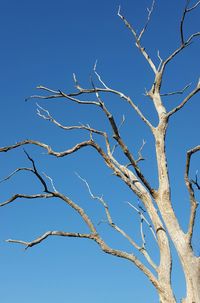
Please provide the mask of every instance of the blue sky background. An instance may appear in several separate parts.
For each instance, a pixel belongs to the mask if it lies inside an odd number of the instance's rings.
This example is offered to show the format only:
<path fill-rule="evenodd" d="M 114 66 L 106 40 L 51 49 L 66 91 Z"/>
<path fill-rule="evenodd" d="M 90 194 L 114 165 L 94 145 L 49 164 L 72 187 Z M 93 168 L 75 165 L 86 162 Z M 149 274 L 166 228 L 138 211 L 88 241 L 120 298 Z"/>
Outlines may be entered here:
<path fill-rule="evenodd" d="M 28 138 L 36 139 L 49 144 L 57 151 L 68 148 L 88 137 L 85 133 L 63 131 L 36 116 L 36 100 L 24 101 L 27 96 L 37 93 L 35 86 L 42 85 L 71 92 L 75 90 L 71 76 L 74 71 L 83 87 L 90 86 L 89 80 L 95 60 L 98 59 L 98 70 L 108 85 L 131 96 L 153 123 L 157 121 L 151 102 L 143 95 L 145 87 L 149 89 L 152 84 L 153 76 L 150 68 L 134 46 L 132 37 L 117 15 L 118 4 L 121 4 L 123 13 L 132 24 L 139 30 L 145 22 L 146 8 L 150 6 L 150 1 L 122 0 L 121 3 L 115 0 L 87 1 L 42 0 L 28 1 L 0 0 L 0 30 L 1 52 L 0 60 L 1 106 L 0 118 L 1 134 L 1 147 Z M 86 240 L 62 238 L 51 238 L 41 244 L 26 251 L 22 246 L 5 243 L 5 239 L 11 238 L 31 240 L 48 230 L 59 230 L 83 232 L 87 230 L 78 217 L 65 205 L 57 200 L 45 200 L 19 201 L 0 209 L 0 265 L 1 301 L 5 303 L 41 303 L 116 302 L 145 302 L 158 303 L 158 297 L 148 281 L 131 263 L 102 253 L 96 245 Z M 25 148 L 35 160 L 38 168 L 52 177 L 57 188 L 82 206 L 94 219 L 95 224 L 106 217 L 98 202 L 91 200 L 85 187 L 75 174 L 76 171 L 89 182 L 95 194 L 103 194 L 110 207 L 115 222 L 139 240 L 139 217 L 123 202 L 130 201 L 137 206 L 137 200 L 133 195 L 105 166 L 93 150 L 85 149 L 64 159 L 49 159 L 41 149 L 30 147 Z M 191 102 L 171 120 L 167 138 L 167 146 L 174 207 L 183 227 L 187 226 L 189 204 L 183 178 L 186 151 L 199 143 L 199 96 L 195 96 Z M 149 29 L 143 40 L 143 44 L 158 65 L 157 49 L 163 59 L 180 44 L 179 24 L 185 1 L 158 1 Z M 153 184 L 157 186 L 153 141 L 148 130 L 140 121 L 134 112 L 121 100 L 108 95 L 104 100 L 119 124 L 124 113 L 126 117 L 126 123 L 121 131 L 122 135 L 135 156 L 144 138 L 147 142 L 144 151 L 146 161 L 140 165 Z M 196 40 L 167 69 L 163 84 L 163 93 L 181 89 L 187 84 L 192 82 L 190 90 L 197 84 L 199 76 L 199 61 L 200 43 Z M 89 106 L 78 106 L 62 99 L 54 101 L 37 101 L 65 125 L 88 123 L 92 126 L 110 132 L 108 124 L 101 112 Z M 2 202 L 15 193 L 38 193 L 42 190 L 40 184 L 31 176 L 21 173 L 8 182 L 0 184 Z M 22 149 L 0 155 L 0 180 L 16 168 L 29 165 Z M 132 252 L 132 248 L 124 240 L 109 229 L 108 225 L 100 224 L 99 230 L 111 246 Z M 184 294 L 184 280 L 175 254 L 173 277 L 176 295 L 179 300 Z M 188 35 L 199 30 L 199 20 L 200 7 L 186 19 L 185 30 Z M 199 223 L 200 218 L 198 210 L 194 242 L 195 253 L 200 254 Z M 164 99 L 165 105 L 169 109 L 181 102 L 183 95 Z M 147 246 L 155 260 L 158 256 L 152 239 L 147 229 Z M 192 163 L 192 174 L 199 166 L 199 157 L 195 156 Z"/>

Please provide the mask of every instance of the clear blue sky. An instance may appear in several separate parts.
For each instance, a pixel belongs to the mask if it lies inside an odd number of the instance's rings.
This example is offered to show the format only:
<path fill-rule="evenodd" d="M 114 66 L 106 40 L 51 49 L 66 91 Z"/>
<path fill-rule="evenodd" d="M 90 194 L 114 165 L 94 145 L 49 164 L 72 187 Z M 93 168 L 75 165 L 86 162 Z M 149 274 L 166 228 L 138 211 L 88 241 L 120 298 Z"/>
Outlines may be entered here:
<path fill-rule="evenodd" d="M 151 1 L 122 0 L 121 3 L 115 0 L 56 1 L 48 0 L 22 1 L 7 0 L 0 2 L 0 29 L 1 51 L 0 61 L 1 109 L 0 115 L 1 137 L 1 147 L 28 138 L 36 139 L 50 144 L 56 150 L 61 150 L 72 146 L 86 137 L 83 133 L 73 132 L 66 133 L 36 116 L 35 100 L 24 102 L 25 97 L 37 93 L 35 89 L 36 85 L 43 85 L 68 92 L 74 91 L 72 76 L 74 71 L 83 87 L 89 86 L 89 79 L 95 60 L 98 59 L 98 69 L 108 85 L 130 95 L 151 120 L 156 122 L 155 114 L 149 101 L 143 95 L 146 86 L 147 90 L 152 84 L 152 72 L 135 47 L 131 35 L 117 15 L 118 5 L 121 4 L 123 13 L 132 24 L 139 30 L 144 23 L 147 9 Z M 51 238 L 41 244 L 26 251 L 22 246 L 5 243 L 5 239 L 11 238 L 31 240 L 48 230 L 59 230 L 83 232 L 87 230 L 76 215 L 68 208 L 60 202 L 53 200 L 18 201 L 0 210 L 0 265 L 1 303 L 37 303 L 122 302 L 158 303 L 158 299 L 151 285 L 131 263 L 103 254 L 96 245 L 86 240 L 62 238 Z M 88 211 L 96 223 L 105 218 L 104 212 L 96 202 L 91 200 L 84 185 L 73 172 L 77 172 L 89 182 L 94 193 L 104 196 L 113 214 L 114 221 L 138 238 L 138 218 L 124 202 L 129 201 L 137 204 L 137 200 L 125 186 L 113 176 L 96 154 L 88 148 L 65 159 L 48 159 L 39 148 L 26 147 L 30 154 L 34 158 L 39 169 L 52 177 L 58 189 L 73 199 Z M 197 96 L 171 121 L 167 138 L 167 149 L 172 187 L 174 207 L 184 227 L 186 226 L 189 206 L 183 178 L 186 151 L 199 143 L 199 96 Z M 158 63 L 157 52 L 164 58 L 180 44 L 179 23 L 185 1 L 158 1 L 149 29 L 142 41 L 154 60 Z M 119 99 L 108 97 L 105 102 L 115 115 L 119 124 L 123 113 L 127 119 L 122 134 L 135 155 L 144 138 L 147 142 L 144 152 L 146 160 L 141 166 L 153 184 L 157 185 L 155 170 L 155 156 L 150 135 L 134 113 Z M 196 41 L 181 54 L 167 70 L 163 85 L 163 92 L 179 90 L 192 81 L 191 90 L 196 84 L 199 77 L 199 63 L 200 43 Z M 75 125 L 81 122 L 105 130 L 108 125 L 101 113 L 89 107 L 80 107 L 64 100 L 37 102 L 46 108 L 65 125 Z M 8 182 L 0 184 L 2 202 L 16 192 L 37 193 L 42 190 L 37 181 L 31 176 L 21 173 Z M 23 149 L 0 155 L 0 180 L 18 167 L 30 166 L 22 150 Z M 107 225 L 101 224 L 99 228 L 109 244 L 116 248 L 121 248 L 131 252 L 131 247 L 120 237 L 111 232 L 109 237 Z M 173 273 L 173 281 L 178 281 L 175 286 L 175 292 L 178 298 L 184 295 L 184 281 L 175 255 L 175 269 Z M 185 29 L 187 34 L 199 31 L 199 7 L 186 21 Z M 199 224 L 200 216 L 197 212 L 197 228 L 194 237 L 194 245 L 196 253 L 200 253 Z M 165 98 L 165 104 L 168 109 L 182 101 L 182 96 Z M 152 255 L 156 258 L 157 254 L 151 238 L 147 242 Z M 199 165 L 199 158 L 195 157 L 192 166 L 193 175 Z"/>

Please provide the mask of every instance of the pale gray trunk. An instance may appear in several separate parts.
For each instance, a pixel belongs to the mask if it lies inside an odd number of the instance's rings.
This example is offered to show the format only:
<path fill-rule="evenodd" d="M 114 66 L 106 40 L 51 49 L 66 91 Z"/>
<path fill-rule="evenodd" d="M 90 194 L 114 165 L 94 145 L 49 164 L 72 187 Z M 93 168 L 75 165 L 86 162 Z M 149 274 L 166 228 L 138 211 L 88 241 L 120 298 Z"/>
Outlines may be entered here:
<path fill-rule="evenodd" d="M 176 303 L 176 300 L 171 287 L 171 283 L 165 283 L 165 281 L 159 281 L 160 285 L 162 290 L 160 291 L 158 291 L 159 297 L 159 302 L 162 303 Z"/>
<path fill-rule="evenodd" d="M 186 297 L 180 301 L 183 303 L 200 303 L 200 259 L 195 257 L 190 254 L 190 251 L 185 251 L 184 254 L 184 260 L 182 257 L 181 260 L 182 264 L 184 273 L 185 274 L 186 288 Z M 172 291 L 171 286 L 170 284 L 162 283 L 165 281 L 159 281 L 162 291 L 158 291 L 159 295 L 159 302 L 162 303 L 178 303 L 175 298 Z"/>
<path fill-rule="evenodd" d="M 184 257 L 183 259 L 182 257 L 182 264 L 185 275 L 186 285 L 186 296 L 182 301 L 182 303 L 200 303 L 200 259 L 195 257 L 196 256 L 191 255 L 190 251 L 186 251 Z"/>
<path fill-rule="evenodd" d="M 156 145 L 156 150 L 158 166 L 159 180 L 159 193 L 156 200 L 158 206 L 163 218 L 168 231 L 173 242 L 175 246 L 180 259 L 185 277 L 186 285 L 186 297 L 182 299 L 182 303 L 200 303 L 200 259 L 195 257 L 193 253 L 189 242 L 187 236 L 181 229 L 172 207 L 170 193 L 170 187 L 168 175 L 167 161 L 166 157 L 165 146 L 165 135 L 167 126 L 167 122 L 163 119 L 155 133 Z M 160 285 L 165 292 L 159 292 L 159 298 L 161 303 L 165 303 L 176 302 L 176 301 L 171 290 L 171 285 L 163 284 L 163 281 L 160 281 Z"/>
<path fill-rule="evenodd" d="M 169 292 L 164 294 L 163 293 L 159 293 L 159 303 L 177 303 L 176 299 L 174 298 L 173 294 L 172 294 Z"/>

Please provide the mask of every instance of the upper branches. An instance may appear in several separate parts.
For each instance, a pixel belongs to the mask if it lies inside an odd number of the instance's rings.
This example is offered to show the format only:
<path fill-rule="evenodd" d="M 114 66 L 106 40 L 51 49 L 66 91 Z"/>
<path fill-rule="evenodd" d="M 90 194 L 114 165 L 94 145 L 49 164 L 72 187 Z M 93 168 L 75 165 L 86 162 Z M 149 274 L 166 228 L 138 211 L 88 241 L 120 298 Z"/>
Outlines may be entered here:
<path fill-rule="evenodd" d="M 113 132 L 113 137 L 117 142 L 125 156 L 129 159 L 130 163 L 135 170 L 138 177 L 151 194 L 154 194 L 154 191 L 145 177 L 142 173 L 138 165 L 139 161 L 135 160 L 128 148 L 123 141 L 120 135 L 119 130 L 120 127 L 118 127 L 113 115 L 108 109 L 100 96 L 100 92 L 105 93 L 113 93 L 119 96 L 129 103 L 134 109 L 138 114 L 141 119 L 153 130 L 153 127 L 149 121 L 145 117 L 142 113 L 129 97 L 125 95 L 118 91 L 109 88 L 104 82 L 101 77 L 97 72 L 95 62 L 94 72 L 103 86 L 103 88 L 99 88 L 95 86 L 93 81 L 91 78 L 92 89 L 85 89 L 81 87 L 77 80 L 76 76 L 74 74 L 74 79 L 75 85 L 78 91 L 77 93 L 69 94 L 65 94 L 64 92 L 58 91 L 57 92 L 42 86 L 39 86 L 39 89 L 46 91 L 55 92 L 55 98 L 58 98 L 58 93 L 60 94 L 59 97 L 64 97 L 72 101 L 77 102 L 78 100 L 83 104 L 89 104 L 89 101 L 84 101 L 77 99 L 75 101 L 68 97 L 76 94 L 77 96 L 81 95 L 90 94 L 95 94 L 97 101 L 92 101 L 92 104 L 98 106 L 102 110 L 108 121 L 110 125 Z M 82 125 L 78 126 L 71 126 L 67 127 L 62 125 L 53 118 L 48 111 L 44 109 L 40 106 L 38 106 L 37 114 L 43 118 L 52 122 L 61 128 L 66 130 L 77 129 L 83 129 L 89 131 L 96 134 L 104 136 L 106 141 L 107 151 L 107 156 L 110 158 L 111 162 L 116 162 L 113 156 L 110 151 L 110 147 L 108 139 L 108 134 L 90 127 Z M 75 148 L 75 150 L 87 145 L 93 145 L 92 140 L 78 144 Z M 57 156 L 61 157 L 66 155 L 66 151 L 62 153 L 57 154 Z M 35 98 L 36 96 L 32 96 L 31 98 Z M 52 153 L 51 149 L 48 153 Z M 52 95 L 49 96 L 51 99 Z M 40 98 L 40 96 L 36 97 Z"/>
<path fill-rule="evenodd" d="M 78 82 L 74 74 L 74 78 L 75 86 L 77 88 L 77 92 L 73 93 L 66 93 L 60 90 L 55 91 L 43 86 L 38 86 L 37 88 L 46 92 L 54 92 L 54 94 L 44 96 L 42 95 L 33 95 L 26 99 L 27 100 L 31 98 L 46 99 L 51 99 L 64 98 L 79 104 L 88 105 L 94 105 L 98 107 L 101 107 L 101 102 L 100 104 L 99 100 L 95 101 L 81 100 L 79 98 L 75 98 L 75 96 L 78 97 L 92 94 L 103 93 L 110 93 L 115 95 L 119 97 L 129 104 L 134 110 L 146 125 L 151 129 L 153 129 L 153 127 L 150 122 L 144 115 L 138 107 L 133 101 L 130 97 L 119 91 L 109 87 L 103 82 L 99 74 L 97 73 L 96 69 L 96 65 L 95 63 L 94 70 L 94 71 L 98 78 L 101 83 L 102 83 L 103 87 L 95 87 L 87 89 L 88 88 L 82 88 Z"/>
<path fill-rule="evenodd" d="M 148 54 L 145 48 L 141 46 L 141 40 L 147 28 L 151 18 L 155 4 L 154 0 L 150 9 L 148 9 L 148 15 L 146 23 L 138 35 L 137 31 L 133 27 L 121 13 L 121 9 L 119 6 L 118 15 L 123 21 L 128 28 L 134 36 L 136 46 L 140 51 L 147 61 L 155 74 L 155 79 L 151 89 L 147 94 L 153 101 L 156 109 L 161 120 L 163 113 L 166 114 L 166 122 L 169 117 L 181 109 L 200 89 L 200 84 L 198 83 L 197 87 L 176 107 L 168 113 L 167 113 L 162 101 L 160 97 L 163 96 L 168 96 L 176 94 L 182 94 L 189 86 L 188 84 L 183 90 L 166 94 L 160 94 L 161 84 L 162 86 L 163 75 L 166 67 L 169 62 L 178 54 L 184 49 L 191 44 L 194 39 L 200 36 L 200 32 L 192 33 L 187 39 L 185 34 L 184 27 L 186 16 L 199 6 L 200 1 L 196 2 L 197 3 L 190 7 L 190 0 L 186 0 L 186 4 L 181 18 L 180 27 L 180 38 L 181 42 L 180 46 L 176 49 L 164 60 L 160 56 L 159 51 L 158 56 L 160 63 L 157 68 L 154 63 Z M 152 133 L 154 130 L 151 126 Z"/>
<path fill-rule="evenodd" d="M 136 46 L 140 51 L 152 69 L 155 74 L 157 73 L 157 69 L 154 63 L 147 52 L 145 48 L 141 46 L 141 41 L 142 37 L 146 30 L 150 21 L 152 13 L 153 13 L 155 2 L 155 0 L 153 0 L 152 4 L 150 9 L 147 9 L 148 11 L 147 21 L 142 29 L 138 35 L 136 31 L 132 26 L 127 20 L 121 13 L 121 7 L 119 7 L 118 14 L 118 15 L 131 32 L 133 35 L 135 40 L 135 44 Z"/>
<path fill-rule="evenodd" d="M 189 7 L 190 2 L 191 2 L 190 0 L 186 0 L 186 4 L 181 18 L 180 27 L 180 37 L 181 43 L 179 47 L 173 52 L 169 55 L 167 59 L 164 60 L 160 66 L 159 72 L 160 71 L 162 75 L 163 73 L 165 68 L 168 63 L 178 54 L 184 49 L 191 44 L 194 39 L 200 36 L 200 32 L 197 32 L 192 34 L 187 38 L 185 38 L 184 27 L 186 15 L 188 14 L 196 8 L 200 3 L 200 1 L 199 1 L 194 5 L 191 7 Z"/>
<path fill-rule="evenodd" d="M 181 43 L 183 45 L 185 45 L 191 42 L 193 38 L 200 35 L 200 32 L 195 33 L 190 36 L 186 41 L 184 35 L 184 30 L 183 28 L 186 15 L 196 8 L 200 3 L 200 1 L 199 1 L 194 5 L 191 7 L 189 7 L 189 5 L 191 1 L 192 0 L 186 0 L 186 4 L 182 17 L 180 25 L 180 29 Z"/>

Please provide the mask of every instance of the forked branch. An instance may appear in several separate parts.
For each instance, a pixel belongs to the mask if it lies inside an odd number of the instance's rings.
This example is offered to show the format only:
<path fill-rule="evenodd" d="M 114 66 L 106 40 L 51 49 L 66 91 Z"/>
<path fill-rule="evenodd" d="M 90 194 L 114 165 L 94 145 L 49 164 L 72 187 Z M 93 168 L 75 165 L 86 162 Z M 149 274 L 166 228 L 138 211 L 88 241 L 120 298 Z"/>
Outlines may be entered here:
<path fill-rule="evenodd" d="M 200 36 L 200 32 L 195 32 L 197 33 L 191 34 L 186 40 L 184 33 L 184 24 L 186 15 L 196 8 L 200 4 L 199 0 L 193 7 L 189 8 L 190 0 L 186 0 L 186 4 L 183 12 L 180 24 L 180 35 L 181 43 L 179 47 L 172 53 L 168 56 L 168 58 L 164 61 L 163 62 L 160 67 L 160 72 L 163 74 L 165 68 L 168 63 L 178 54 L 184 49 L 189 46 L 194 39 Z"/>
<path fill-rule="evenodd" d="M 7 204 L 12 202 L 18 198 L 27 198 L 31 199 L 38 198 L 57 198 L 65 202 L 69 206 L 77 212 L 89 228 L 90 232 L 89 234 L 84 234 L 75 232 L 53 231 L 49 231 L 45 233 L 41 236 L 30 242 L 24 241 L 22 240 L 8 239 L 7 242 L 20 244 L 25 245 L 25 249 L 32 247 L 40 243 L 50 236 L 61 236 L 70 237 L 85 238 L 93 240 L 100 246 L 103 251 L 109 254 L 119 257 L 127 259 L 134 263 L 136 266 L 142 270 L 153 284 L 157 287 L 159 287 L 157 280 L 150 270 L 136 257 L 133 255 L 123 251 L 110 248 L 101 238 L 98 234 L 96 229 L 92 221 L 82 208 L 68 197 L 57 191 L 54 192 L 43 194 L 30 195 L 18 194 L 15 195 L 5 202 L 1 203 L 0 206 L 4 206 Z M 26 153 L 27 157 L 32 163 L 34 169 L 24 169 L 27 171 L 31 170 L 34 174 L 39 180 L 43 185 L 43 181 L 44 182 L 36 167 L 34 160 Z M 115 229 L 123 235 L 129 239 L 127 234 L 122 231 L 117 225 Z M 17 169 L 11 174 L 3 180 L 5 181 L 9 179 L 16 173 L 21 169 Z M 102 201 L 106 209 L 106 212 L 111 221 L 113 220 L 109 216 L 109 211 L 106 204 Z M 156 267 L 152 261 L 152 264 L 150 263 L 156 271 Z M 148 254 L 143 254 L 148 258 Z M 45 187 L 48 191 L 46 184 Z"/>
<path fill-rule="evenodd" d="M 103 198 L 103 196 L 97 196 L 93 194 L 89 185 L 88 182 L 79 175 L 77 173 L 77 175 L 85 184 L 92 199 L 99 201 L 102 206 L 104 207 L 105 211 L 109 226 L 115 230 L 120 234 L 126 239 L 127 239 L 132 246 L 137 250 L 143 254 L 143 255 L 151 266 L 157 271 L 157 267 L 149 255 L 144 245 L 143 246 L 139 246 L 126 232 L 115 223 L 113 221 L 108 205 Z"/>
<path fill-rule="evenodd" d="M 144 221 L 146 223 L 150 230 L 156 242 L 158 242 L 156 234 L 152 226 L 145 216 L 141 210 L 142 209 L 139 209 L 132 204 L 133 203 L 127 202 L 127 204 L 137 212 L 140 217 L 140 219 Z"/>
<path fill-rule="evenodd" d="M 200 91 L 200 80 L 199 80 L 196 87 L 191 91 L 193 92 L 190 92 L 180 104 L 176 107 L 167 113 L 167 116 L 168 118 L 181 109 L 182 109 L 187 102 Z"/>
<path fill-rule="evenodd" d="M 128 21 L 121 13 L 121 8 L 119 5 L 118 14 L 118 15 L 133 35 L 135 40 L 135 44 L 136 46 L 140 51 L 152 69 L 155 74 L 157 73 L 157 70 L 155 65 L 150 57 L 147 52 L 145 48 L 141 46 L 141 39 L 146 30 L 151 18 L 152 13 L 154 9 L 155 1 L 156 0 L 153 0 L 152 4 L 151 9 L 148 9 L 148 14 L 147 21 L 145 25 L 139 34 L 139 36 L 136 31 Z"/>
<path fill-rule="evenodd" d="M 183 28 L 186 15 L 197 7 L 200 3 L 200 2 L 199 0 L 196 4 L 189 8 L 189 5 L 191 1 L 190 0 L 186 0 L 186 4 L 181 20 L 180 27 L 181 43 L 183 45 L 187 44 L 185 43 L 190 43 L 190 41 L 191 41 L 193 37 L 192 36 L 197 35 L 195 34 L 200 35 L 200 33 L 193 34 L 188 41 L 185 42 L 184 33 L 184 32 Z"/>

